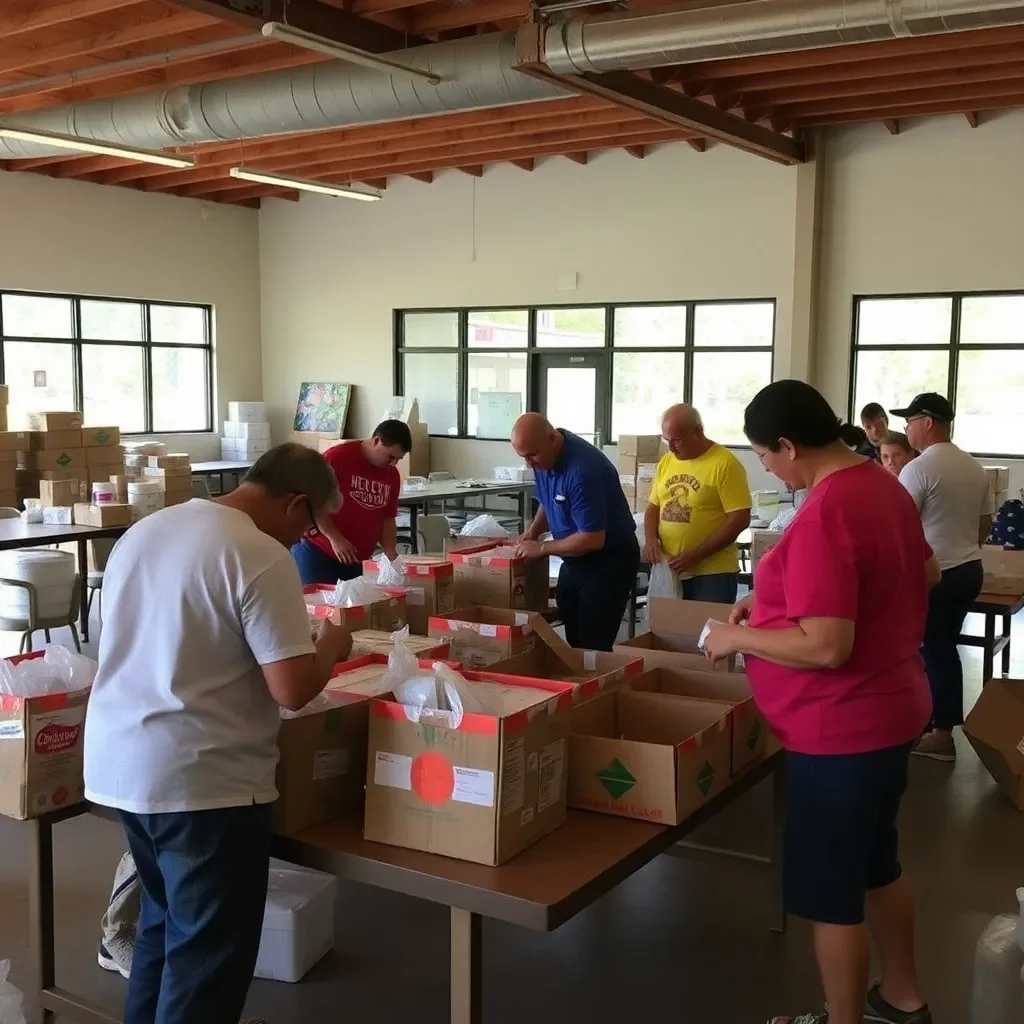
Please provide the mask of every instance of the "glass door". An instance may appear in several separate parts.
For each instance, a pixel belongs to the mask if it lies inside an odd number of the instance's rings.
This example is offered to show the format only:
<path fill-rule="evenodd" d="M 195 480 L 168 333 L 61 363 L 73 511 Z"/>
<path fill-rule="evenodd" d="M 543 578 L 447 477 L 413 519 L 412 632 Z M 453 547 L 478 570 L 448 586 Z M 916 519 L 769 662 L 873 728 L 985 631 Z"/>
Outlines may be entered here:
<path fill-rule="evenodd" d="M 565 428 L 601 448 L 605 442 L 599 425 L 605 421 L 605 406 L 607 399 L 601 382 L 608 380 L 605 371 L 607 357 L 604 352 L 594 353 L 562 353 L 542 354 L 535 357 L 536 391 L 539 411 L 557 428 Z"/>

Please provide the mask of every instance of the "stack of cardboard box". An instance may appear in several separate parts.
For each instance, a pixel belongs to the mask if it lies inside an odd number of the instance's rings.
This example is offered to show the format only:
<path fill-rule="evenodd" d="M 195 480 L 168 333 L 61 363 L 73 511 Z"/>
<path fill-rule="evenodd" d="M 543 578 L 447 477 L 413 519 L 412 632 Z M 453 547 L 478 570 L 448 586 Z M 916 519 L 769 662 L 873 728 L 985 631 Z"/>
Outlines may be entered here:
<path fill-rule="evenodd" d="M 113 483 L 120 493 L 123 488 L 123 481 L 125 474 L 125 458 L 119 428 L 115 426 L 84 426 L 81 431 L 84 453 L 85 469 L 83 478 L 90 492 L 86 499 L 91 500 L 91 488 L 94 483 Z M 119 501 L 125 501 L 124 497 L 119 497 Z"/>
<path fill-rule="evenodd" d="M 657 435 L 620 435 L 618 443 L 618 465 L 621 485 L 633 512 L 643 512 L 648 504 L 653 485 L 658 463 L 662 454 L 662 438 Z"/>
<path fill-rule="evenodd" d="M 82 430 L 82 414 L 78 412 L 47 411 L 28 413 L 29 430 L 19 435 L 22 440 L 17 456 L 17 491 L 20 498 L 43 497 L 43 482 L 72 481 L 81 484 L 86 480 L 86 461 Z M 77 500 L 82 500 L 79 487 Z"/>
<path fill-rule="evenodd" d="M 223 422 L 223 434 L 221 440 L 221 458 L 226 461 L 255 461 L 271 447 L 270 428 L 263 402 L 229 401 L 229 418 Z"/>
<path fill-rule="evenodd" d="M 147 456 L 147 463 L 142 469 L 143 479 L 155 479 L 161 483 L 164 491 L 164 507 L 186 502 L 192 498 L 192 477 L 190 457 L 187 453 L 172 453 L 168 454 Z"/>
<path fill-rule="evenodd" d="M 0 385 L 0 507 L 14 507 L 18 506 L 17 481 L 17 451 L 26 443 L 24 434 L 8 430 L 8 389 L 6 385 Z"/>
<path fill-rule="evenodd" d="M 989 500 L 993 514 L 997 512 L 1008 497 L 1009 485 L 1009 468 L 1004 466 L 985 466 L 985 472 L 988 479 L 989 495 Z"/>

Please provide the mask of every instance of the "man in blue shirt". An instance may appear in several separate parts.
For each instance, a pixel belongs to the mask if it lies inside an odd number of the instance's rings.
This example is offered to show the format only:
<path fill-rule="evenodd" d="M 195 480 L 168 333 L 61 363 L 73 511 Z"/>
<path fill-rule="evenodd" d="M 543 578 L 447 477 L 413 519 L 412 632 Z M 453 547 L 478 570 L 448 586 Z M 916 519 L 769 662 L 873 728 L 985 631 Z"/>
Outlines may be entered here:
<path fill-rule="evenodd" d="M 610 651 L 616 640 L 627 604 L 635 586 L 640 559 L 635 522 L 620 484 L 617 470 L 600 450 L 567 430 L 557 430 L 540 414 L 528 413 L 517 419 L 512 432 L 512 446 L 534 471 L 538 512 L 519 542 L 519 552 L 527 558 L 555 554 L 563 559 L 556 592 L 557 607 L 564 623 L 567 643 L 576 648 Z M 553 539 L 541 540 L 549 531 Z"/>

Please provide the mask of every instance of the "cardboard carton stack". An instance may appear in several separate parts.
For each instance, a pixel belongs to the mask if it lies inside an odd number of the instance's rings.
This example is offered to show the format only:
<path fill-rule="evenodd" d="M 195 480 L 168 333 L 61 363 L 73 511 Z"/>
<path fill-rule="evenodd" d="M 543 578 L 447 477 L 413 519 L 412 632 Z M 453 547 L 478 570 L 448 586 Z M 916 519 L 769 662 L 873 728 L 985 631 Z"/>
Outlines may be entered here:
<path fill-rule="evenodd" d="M 1006 550 L 997 546 L 983 546 L 982 551 L 982 560 L 984 571 L 984 579 L 982 589 L 983 594 L 1010 596 L 1024 596 L 1024 551 Z"/>
<path fill-rule="evenodd" d="M 988 479 L 989 495 L 989 501 L 992 513 L 995 514 L 1008 497 L 1009 485 L 1009 468 L 1004 466 L 985 466 L 985 472 Z"/>
<path fill-rule="evenodd" d="M 118 426 L 85 426 L 81 429 L 85 463 L 84 479 L 91 496 L 91 486 L 95 483 L 113 483 L 120 489 L 119 480 L 123 480 L 125 473 L 125 457 Z M 123 502 L 125 498 L 118 497 Z"/>
<path fill-rule="evenodd" d="M 516 555 L 514 547 L 507 541 L 485 541 L 477 545 L 455 551 L 449 551 L 448 557 L 454 566 L 455 580 L 455 602 L 460 607 L 479 605 L 491 607 L 543 612 L 547 611 L 549 605 L 550 583 L 548 560 L 546 556 L 528 561 Z"/>
<path fill-rule="evenodd" d="M 643 512 L 648 504 L 656 473 L 657 465 L 662 453 L 662 438 L 657 435 L 620 435 L 618 445 L 618 466 L 621 485 L 633 512 Z"/>
<path fill-rule="evenodd" d="M 155 480 L 161 484 L 164 495 L 164 508 L 192 499 L 192 477 L 190 457 L 187 453 L 170 453 L 162 455 L 151 455 L 146 457 L 146 464 L 142 468 L 142 479 Z"/>
<path fill-rule="evenodd" d="M 402 396 L 394 396 L 381 419 L 396 419 L 407 424 L 410 430 L 412 441 L 412 450 L 397 465 L 402 481 L 409 477 L 428 477 L 430 472 L 430 446 L 428 426 L 420 421 L 418 402 L 417 398 L 409 398 Z"/>
<path fill-rule="evenodd" d="M 223 434 L 221 440 L 221 459 L 227 461 L 254 462 L 271 447 L 270 434 L 270 427 L 263 402 L 233 401 L 228 403 L 229 411 L 229 418 L 223 422 Z"/>
<path fill-rule="evenodd" d="M 404 555 L 401 560 L 404 570 L 403 587 L 406 593 L 407 609 L 407 619 L 411 633 L 421 637 L 429 635 L 429 624 L 432 617 L 449 613 L 455 607 L 454 568 L 451 562 L 445 558 L 434 555 Z M 363 575 L 376 583 L 379 567 L 375 561 L 368 560 L 363 563 Z"/>
<path fill-rule="evenodd" d="M 82 414 L 78 412 L 47 411 L 28 413 L 29 430 L 19 434 L 21 446 L 17 454 L 17 490 L 20 498 L 42 497 L 41 481 L 75 481 L 83 485 L 86 478 L 86 463 L 82 432 Z"/>

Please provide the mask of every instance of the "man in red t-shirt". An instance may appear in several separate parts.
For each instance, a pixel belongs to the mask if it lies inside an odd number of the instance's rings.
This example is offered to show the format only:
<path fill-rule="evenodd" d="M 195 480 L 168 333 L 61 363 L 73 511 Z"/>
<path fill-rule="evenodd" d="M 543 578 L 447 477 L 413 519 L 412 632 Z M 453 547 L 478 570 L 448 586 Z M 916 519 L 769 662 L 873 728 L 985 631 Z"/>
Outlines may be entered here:
<path fill-rule="evenodd" d="M 340 510 L 317 519 L 317 527 L 290 549 L 304 584 L 331 583 L 361 576 L 363 560 L 372 557 L 378 543 L 390 559 L 396 558 L 397 517 L 401 480 L 396 465 L 412 448 L 411 434 L 407 425 L 398 420 L 386 420 L 377 426 L 369 440 L 340 442 L 323 454 L 334 471 L 342 498 Z"/>

